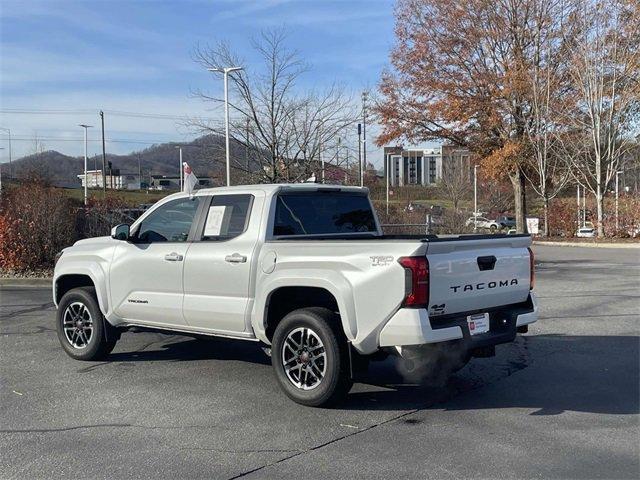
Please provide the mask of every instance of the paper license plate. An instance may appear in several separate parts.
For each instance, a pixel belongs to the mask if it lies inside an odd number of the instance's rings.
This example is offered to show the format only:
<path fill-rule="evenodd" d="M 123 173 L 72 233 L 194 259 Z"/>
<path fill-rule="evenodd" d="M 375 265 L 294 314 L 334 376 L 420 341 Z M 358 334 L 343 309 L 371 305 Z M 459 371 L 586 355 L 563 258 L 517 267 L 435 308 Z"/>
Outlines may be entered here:
<path fill-rule="evenodd" d="M 489 322 L 489 313 L 481 313 L 467 316 L 467 321 L 470 335 L 474 335 L 488 332 L 490 323 Z"/>

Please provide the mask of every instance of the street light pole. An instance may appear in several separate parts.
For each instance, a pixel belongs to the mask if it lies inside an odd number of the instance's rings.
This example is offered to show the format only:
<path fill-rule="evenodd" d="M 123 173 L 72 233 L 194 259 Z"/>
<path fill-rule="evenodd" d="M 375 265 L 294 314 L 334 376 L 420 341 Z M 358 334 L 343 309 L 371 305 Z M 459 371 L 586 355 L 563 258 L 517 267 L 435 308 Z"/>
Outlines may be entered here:
<path fill-rule="evenodd" d="M 11 130 L 8 128 L 0 128 L 0 130 L 6 131 L 8 134 L 8 144 L 9 164 L 9 180 L 11 180 L 12 176 L 12 157 L 11 136 Z"/>
<path fill-rule="evenodd" d="M 475 164 L 474 169 L 474 232 L 477 232 L 477 218 L 478 214 L 477 199 L 477 171 L 479 166 Z"/>
<path fill-rule="evenodd" d="M 389 182 L 390 171 L 389 173 L 390 165 L 390 156 L 388 153 L 385 158 L 386 188 L 386 208 L 387 220 L 388 222 L 389 208 L 389 186 L 390 180 Z"/>
<path fill-rule="evenodd" d="M 367 114 L 366 109 L 366 104 L 368 97 L 368 92 L 364 91 L 362 94 L 363 122 L 362 148 L 362 156 L 363 158 L 362 163 L 363 163 L 361 172 L 360 185 L 362 188 L 364 185 L 364 179 L 365 171 L 367 167 L 367 160 L 366 137 L 366 118 Z"/>
<path fill-rule="evenodd" d="M 619 228 L 619 174 L 623 173 L 623 171 L 616 171 L 615 192 L 615 222 L 616 234 Z"/>
<path fill-rule="evenodd" d="M 87 129 L 93 126 L 82 124 L 78 125 L 84 129 L 84 205 L 86 206 L 88 203 L 88 188 L 87 167 Z"/>
<path fill-rule="evenodd" d="M 226 165 L 226 185 L 230 187 L 231 180 L 230 167 L 229 134 L 229 118 L 228 95 L 228 74 L 232 72 L 242 70 L 244 67 L 226 67 L 222 68 L 210 68 L 209 71 L 216 72 L 223 72 L 224 90 L 225 121 L 225 143 Z"/>
<path fill-rule="evenodd" d="M 0 196 L 2 192 L 2 164 L 0 161 Z M 2 147 L 0 147 L 0 151 L 5 149 Z"/>
<path fill-rule="evenodd" d="M 325 119 L 320 119 L 320 124 L 318 129 L 319 135 L 318 142 L 319 158 L 321 165 L 321 183 L 324 184 L 325 182 L 325 166 L 324 159 L 322 153 L 322 128 L 325 121 Z"/>
<path fill-rule="evenodd" d="M 183 161 L 182 150 L 182 146 L 176 146 L 175 148 L 179 150 L 179 183 L 180 191 L 182 191 L 184 182 L 183 177 Z"/>

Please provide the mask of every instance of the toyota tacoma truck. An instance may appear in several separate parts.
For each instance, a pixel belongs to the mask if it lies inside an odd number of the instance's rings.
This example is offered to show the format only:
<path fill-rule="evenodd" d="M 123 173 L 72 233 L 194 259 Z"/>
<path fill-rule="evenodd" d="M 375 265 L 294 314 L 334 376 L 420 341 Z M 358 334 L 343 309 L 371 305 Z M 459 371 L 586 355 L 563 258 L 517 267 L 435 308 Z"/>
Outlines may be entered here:
<path fill-rule="evenodd" d="M 332 404 L 345 397 L 351 387 L 355 368 L 373 357 L 393 354 L 410 363 L 424 355 L 448 360 L 434 363 L 446 375 L 461 368 L 474 356 L 489 356 L 495 353 L 495 345 L 512 341 L 538 318 L 534 292 L 534 262 L 529 235 L 385 236 L 364 188 L 310 184 L 287 184 L 224 187 L 173 194 L 158 202 L 131 225 L 116 225 L 109 236 L 80 240 L 60 253 L 56 262 L 52 292 L 57 309 L 57 333 L 65 353 L 78 360 L 94 360 L 108 355 L 123 331 L 152 329 L 196 336 L 206 335 L 260 342 L 271 357 L 276 379 L 288 397 L 304 405 L 317 406 Z"/>

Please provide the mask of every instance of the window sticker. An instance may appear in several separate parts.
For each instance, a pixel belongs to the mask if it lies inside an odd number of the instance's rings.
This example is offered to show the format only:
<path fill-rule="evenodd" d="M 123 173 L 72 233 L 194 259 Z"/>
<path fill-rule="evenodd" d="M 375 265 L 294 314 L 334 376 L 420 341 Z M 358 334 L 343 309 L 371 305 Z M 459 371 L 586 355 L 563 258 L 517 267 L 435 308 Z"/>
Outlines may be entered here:
<path fill-rule="evenodd" d="M 221 230 L 227 207 L 228 206 L 210 206 L 204 231 L 204 236 L 210 237 L 213 236 L 220 236 Z"/>

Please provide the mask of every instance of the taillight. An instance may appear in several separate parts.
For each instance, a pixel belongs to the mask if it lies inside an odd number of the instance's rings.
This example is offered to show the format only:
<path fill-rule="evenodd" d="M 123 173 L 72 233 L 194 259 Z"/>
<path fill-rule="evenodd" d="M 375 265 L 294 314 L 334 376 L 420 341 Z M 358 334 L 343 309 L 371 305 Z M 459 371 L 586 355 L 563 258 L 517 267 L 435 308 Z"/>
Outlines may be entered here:
<path fill-rule="evenodd" d="M 405 269 L 406 273 L 405 278 L 405 290 L 406 294 L 403 306 L 414 308 L 427 308 L 429 301 L 429 265 L 426 257 L 422 256 L 416 256 L 414 257 L 401 257 L 398 261 Z"/>
<path fill-rule="evenodd" d="M 530 263 L 530 289 L 531 291 L 534 287 L 535 283 L 535 259 L 534 254 L 531 248 L 528 248 Z"/>

